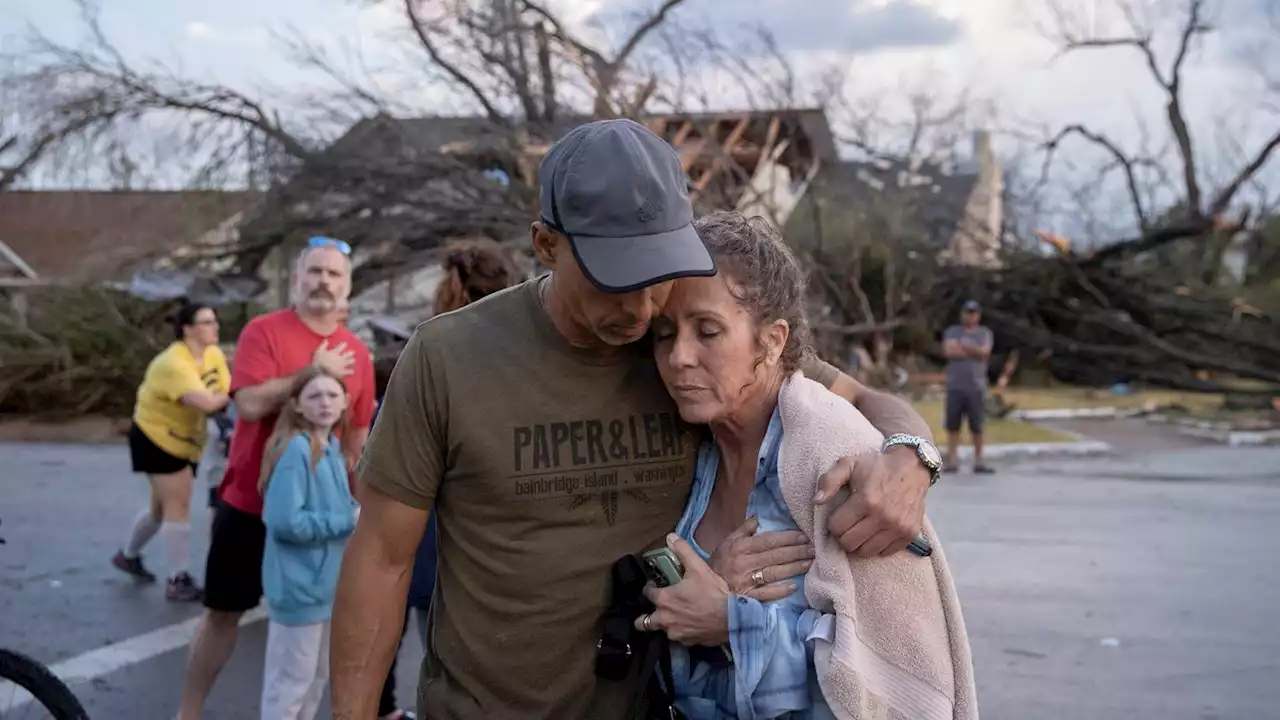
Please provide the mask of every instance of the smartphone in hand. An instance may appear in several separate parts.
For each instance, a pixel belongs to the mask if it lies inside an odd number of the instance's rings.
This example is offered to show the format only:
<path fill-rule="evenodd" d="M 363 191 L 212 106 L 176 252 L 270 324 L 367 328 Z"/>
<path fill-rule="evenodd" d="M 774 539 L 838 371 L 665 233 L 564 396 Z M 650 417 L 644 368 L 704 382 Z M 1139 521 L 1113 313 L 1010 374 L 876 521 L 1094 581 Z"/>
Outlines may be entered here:
<path fill-rule="evenodd" d="M 678 558 L 670 548 L 661 547 L 644 552 L 642 556 L 642 562 L 646 575 L 659 587 L 667 587 L 678 583 L 683 577 L 684 569 Z"/>
<path fill-rule="evenodd" d="M 679 559 L 671 549 L 666 547 L 662 547 L 647 551 L 642 554 L 642 562 L 646 575 L 659 587 L 668 587 L 676 584 L 683 578 L 684 568 Z M 728 663 L 733 664 L 733 657 L 731 649 L 726 645 L 719 648 Z"/>

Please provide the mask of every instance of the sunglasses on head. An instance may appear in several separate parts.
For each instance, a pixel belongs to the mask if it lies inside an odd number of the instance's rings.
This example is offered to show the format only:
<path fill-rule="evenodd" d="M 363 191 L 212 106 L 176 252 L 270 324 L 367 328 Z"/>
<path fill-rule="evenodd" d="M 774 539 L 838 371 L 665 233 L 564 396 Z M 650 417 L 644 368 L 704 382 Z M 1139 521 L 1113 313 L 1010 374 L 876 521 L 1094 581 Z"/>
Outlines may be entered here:
<path fill-rule="evenodd" d="M 324 236 L 314 236 L 309 239 L 308 244 L 309 247 L 329 247 L 337 249 L 345 255 L 351 256 L 352 249 L 350 245 L 344 241 Z"/>

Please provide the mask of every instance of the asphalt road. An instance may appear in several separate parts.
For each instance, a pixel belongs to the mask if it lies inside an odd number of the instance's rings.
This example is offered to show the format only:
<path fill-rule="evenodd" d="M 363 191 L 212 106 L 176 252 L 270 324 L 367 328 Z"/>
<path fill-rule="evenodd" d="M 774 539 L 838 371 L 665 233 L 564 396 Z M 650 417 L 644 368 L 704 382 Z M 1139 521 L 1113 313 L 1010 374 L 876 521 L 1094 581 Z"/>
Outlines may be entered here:
<path fill-rule="evenodd" d="M 996 476 L 949 475 L 933 492 L 929 508 L 956 576 L 973 647 L 983 720 L 1242 720 L 1280 717 L 1280 624 L 1274 615 L 1280 592 L 1280 565 L 1272 557 L 1272 544 L 1280 535 L 1280 448 L 1236 450 L 1199 446 L 1182 449 L 1146 445 L 1120 458 L 1039 461 L 1002 467 Z M 173 717 L 186 653 L 179 624 L 196 616 L 197 607 L 165 603 L 161 586 L 137 587 L 107 564 L 145 498 L 143 480 L 130 474 L 123 446 L 0 445 L 0 548 L 0 646 L 16 648 L 50 664 L 87 677 L 72 687 L 95 719 Z M 256 718 L 266 624 L 247 624 L 235 654 L 215 687 L 207 718 Z M 399 697 L 411 704 L 419 650 L 410 638 L 401 657 Z M 193 568 L 201 574 L 208 516 L 198 507 Z M 162 553 L 151 550 L 151 565 L 162 570 Z"/>

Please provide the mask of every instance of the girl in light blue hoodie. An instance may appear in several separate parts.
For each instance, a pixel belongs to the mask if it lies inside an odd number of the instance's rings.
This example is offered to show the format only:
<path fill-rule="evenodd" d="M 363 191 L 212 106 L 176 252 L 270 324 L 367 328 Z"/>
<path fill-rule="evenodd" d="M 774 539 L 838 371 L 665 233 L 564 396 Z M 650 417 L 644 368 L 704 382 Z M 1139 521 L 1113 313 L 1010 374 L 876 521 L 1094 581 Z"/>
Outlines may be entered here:
<path fill-rule="evenodd" d="M 311 720 L 316 713 L 328 680 L 330 620 L 337 579 L 347 537 L 354 527 L 358 509 L 351 493 L 344 456 L 335 432 L 344 430 L 348 397 L 342 380 L 316 367 L 296 377 L 271 438 L 261 472 L 266 534 L 262 579 L 269 620 L 261 705 L 262 720 Z"/>

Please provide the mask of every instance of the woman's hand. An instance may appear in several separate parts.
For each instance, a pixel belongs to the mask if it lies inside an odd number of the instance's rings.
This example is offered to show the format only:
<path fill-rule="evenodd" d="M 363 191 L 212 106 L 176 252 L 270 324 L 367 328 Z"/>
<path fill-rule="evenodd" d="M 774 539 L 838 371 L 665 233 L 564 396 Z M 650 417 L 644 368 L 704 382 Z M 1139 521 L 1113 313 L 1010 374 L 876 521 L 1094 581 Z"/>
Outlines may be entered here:
<path fill-rule="evenodd" d="M 634 624 L 637 629 L 652 632 L 663 631 L 672 640 L 688 646 L 698 645 L 715 646 L 729 642 L 727 604 L 730 593 L 729 586 L 684 540 L 673 534 L 669 534 L 666 542 L 686 569 L 680 583 L 665 588 L 645 587 L 644 594 L 657 608 L 652 614 L 639 616 Z"/>
<path fill-rule="evenodd" d="M 759 524 L 755 517 L 751 517 L 724 539 L 711 556 L 710 565 L 728 584 L 732 592 L 764 602 L 781 599 L 789 595 L 792 586 L 785 580 L 807 572 L 815 555 L 813 547 L 802 531 L 775 531 L 756 534 Z"/>

